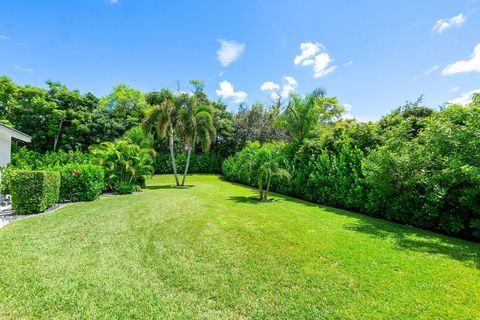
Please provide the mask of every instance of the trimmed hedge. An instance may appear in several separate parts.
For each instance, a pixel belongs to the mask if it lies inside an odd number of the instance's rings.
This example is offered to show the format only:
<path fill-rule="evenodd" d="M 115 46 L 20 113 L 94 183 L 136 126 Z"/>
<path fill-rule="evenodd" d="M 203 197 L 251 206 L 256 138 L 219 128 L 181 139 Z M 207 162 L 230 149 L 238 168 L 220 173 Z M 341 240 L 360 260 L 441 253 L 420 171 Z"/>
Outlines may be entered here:
<path fill-rule="evenodd" d="M 192 152 L 188 173 L 222 173 L 222 165 L 224 158 L 217 154 L 208 153 L 206 154 L 193 154 Z M 170 157 L 170 153 L 157 153 L 154 163 L 155 173 L 158 174 L 172 173 L 172 169 Z M 177 169 L 179 173 L 183 173 L 185 167 L 186 159 L 186 153 L 176 153 L 175 158 L 176 156 Z"/>
<path fill-rule="evenodd" d="M 69 200 L 72 201 L 92 201 L 98 198 L 101 194 L 105 186 L 104 179 L 104 171 L 101 166 L 95 165 L 86 165 L 70 164 L 56 169 L 61 174 L 60 197 L 61 201 Z"/>
<path fill-rule="evenodd" d="M 42 212 L 53 205 L 59 200 L 60 182 L 60 175 L 58 172 L 44 171 L 17 171 L 12 173 L 10 183 L 11 187 L 12 205 L 13 210 L 18 214 L 26 214 Z"/>

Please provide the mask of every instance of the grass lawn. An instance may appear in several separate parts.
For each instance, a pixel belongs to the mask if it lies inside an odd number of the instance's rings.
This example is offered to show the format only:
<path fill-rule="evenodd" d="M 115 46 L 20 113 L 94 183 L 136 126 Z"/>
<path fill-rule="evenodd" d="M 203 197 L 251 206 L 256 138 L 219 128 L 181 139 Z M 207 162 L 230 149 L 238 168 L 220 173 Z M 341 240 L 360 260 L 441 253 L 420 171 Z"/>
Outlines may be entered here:
<path fill-rule="evenodd" d="M 73 204 L 51 214 L 15 222 L 0 230 L 0 318 L 25 319 L 51 318 L 158 319 L 410 319 L 480 319 L 480 245 L 438 235 L 349 212 L 321 206 L 274 194 L 275 203 L 259 203 L 253 200 L 256 190 L 226 182 L 214 175 L 193 175 L 187 180 L 193 187 L 185 189 L 172 188 L 172 176 L 154 176 L 144 194 L 105 197 L 95 202 Z"/>

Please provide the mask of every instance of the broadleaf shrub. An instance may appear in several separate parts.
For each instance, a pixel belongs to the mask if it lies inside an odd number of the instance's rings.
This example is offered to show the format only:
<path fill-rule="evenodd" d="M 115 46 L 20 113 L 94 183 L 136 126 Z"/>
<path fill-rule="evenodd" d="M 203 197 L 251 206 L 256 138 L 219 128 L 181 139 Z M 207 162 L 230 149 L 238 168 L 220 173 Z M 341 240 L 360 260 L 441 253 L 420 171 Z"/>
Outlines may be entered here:
<path fill-rule="evenodd" d="M 69 200 L 72 201 L 91 201 L 97 199 L 101 194 L 105 186 L 104 179 L 104 172 L 101 166 L 95 165 L 83 165 L 71 164 L 57 168 L 61 175 L 60 198 L 61 201 Z"/>
<path fill-rule="evenodd" d="M 191 156 L 189 168 L 189 173 L 222 173 L 222 165 L 224 158 L 218 154 L 210 153 L 196 154 L 192 153 Z M 172 167 L 169 153 L 157 153 L 157 154 L 154 160 L 155 174 L 161 174 L 172 173 Z M 186 157 L 185 153 L 177 153 L 176 156 L 177 169 L 179 172 L 183 172 L 186 162 Z"/>
<path fill-rule="evenodd" d="M 141 191 L 141 188 L 139 186 L 132 183 L 126 182 L 121 182 L 117 184 L 115 190 L 117 194 L 123 195 L 128 194 L 132 194 L 133 192 L 137 192 Z"/>
<path fill-rule="evenodd" d="M 60 175 L 58 172 L 48 171 L 16 171 L 12 173 L 10 184 L 11 185 L 12 207 L 15 213 L 22 214 L 28 214 L 42 212 L 53 205 L 59 200 L 60 182 Z"/>
<path fill-rule="evenodd" d="M 480 106 L 477 102 L 465 107 L 453 105 L 435 112 L 416 107 L 406 108 L 395 111 L 378 122 L 358 124 L 343 121 L 320 127 L 316 138 L 299 143 L 291 142 L 285 149 L 283 160 L 292 178 L 287 182 L 272 178 L 272 190 L 322 204 L 348 209 L 397 222 L 467 239 L 480 240 Z M 244 164 L 248 151 L 248 147 L 223 161 L 223 173 L 228 180 L 254 186 L 256 177 L 253 170 L 246 170 Z"/>

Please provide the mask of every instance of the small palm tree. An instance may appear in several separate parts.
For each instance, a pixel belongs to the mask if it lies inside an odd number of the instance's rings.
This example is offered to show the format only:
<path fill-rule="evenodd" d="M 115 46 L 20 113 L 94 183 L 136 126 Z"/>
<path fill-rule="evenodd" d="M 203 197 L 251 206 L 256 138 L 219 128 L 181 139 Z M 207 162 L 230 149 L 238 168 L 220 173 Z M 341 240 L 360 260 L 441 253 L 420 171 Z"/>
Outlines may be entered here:
<path fill-rule="evenodd" d="M 256 176 L 259 194 L 259 201 L 264 202 L 268 201 L 268 195 L 270 188 L 272 178 L 276 176 L 278 177 L 289 178 L 290 176 L 289 172 L 284 168 L 284 160 L 282 154 L 283 145 L 278 143 L 267 143 L 261 146 L 259 142 L 252 142 L 242 152 L 246 151 L 245 164 L 244 162 L 245 169 L 251 171 L 251 176 Z"/>
<path fill-rule="evenodd" d="M 154 173 L 153 160 L 153 156 L 155 152 L 153 149 L 142 148 L 134 144 L 127 140 L 118 140 L 114 142 L 104 142 L 97 146 L 90 147 L 90 151 L 95 158 L 97 163 L 103 167 L 105 172 L 106 183 L 109 189 L 114 190 L 118 184 L 122 182 L 142 186 L 144 185 L 146 179 Z"/>

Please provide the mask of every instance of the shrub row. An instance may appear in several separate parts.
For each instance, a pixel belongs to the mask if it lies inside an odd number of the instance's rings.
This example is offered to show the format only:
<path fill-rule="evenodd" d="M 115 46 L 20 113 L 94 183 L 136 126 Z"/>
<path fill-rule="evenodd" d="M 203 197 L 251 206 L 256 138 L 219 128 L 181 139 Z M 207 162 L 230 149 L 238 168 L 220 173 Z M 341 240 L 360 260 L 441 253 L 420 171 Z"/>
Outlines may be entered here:
<path fill-rule="evenodd" d="M 192 152 L 189 167 L 189 173 L 221 173 L 222 169 L 222 165 L 224 158 L 219 155 L 211 153 L 203 154 L 193 154 Z M 156 174 L 172 173 L 172 167 L 169 153 L 158 153 L 155 158 L 154 165 Z M 176 153 L 176 158 L 177 168 L 178 172 L 183 172 L 186 162 L 186 154 L 182 153 Z"/>
<path fill-rule="evenodd" d="M 285 148 L 283 158 L 291 177 L 289 181 L 272 179 L 272 190 L 322 204 L 349 209 L 401 223 L 469 239 L 480 240 L 480 156 L 480 106 L 465 107 L 453 106 L 435 113 L 431 118 L 424 120 L 420 128 L 414 128 L 419 124 L 408 119 L 391 129 L 380 131 L 376 124 L 361 124 L 344 128 L 334 126 L 323 129 L 327 132 L 313 140 L 307 140 L 300 144 L 291 143 Z M 223 173 L 228 180 L 255 186 L 255 178 L 243 164 L 245 151 L 241 151 L 223 162 Z M 380 141 L 375 145 L 371 145 L 374 140 Z"/>
<path fill-rule="evenodd" d="M 60 175 L 58 172 L 44 171 L 20 171 L 12 173 L 10 184 L 11 182 L 12 207 L 15 212 L 21 214 L 37 213 L 45 210 L 54 204 L 59 200 L 60 184 Z"/>
<path fill-rule="evenodd" d="M 71 201 L 92 201 L 98 198 L 101 194 L 105 186 L 104 181 L 104 172 L 101 166 L 95 165 L 78 165 L 70 164 L 57 169 L 60 173 L 61 177 L 60 196 L 60 201 L 70 200 Z"/>
<path fill-rule="evenodd" d="M 97 199 L 101 194 L 104 188 L 104 171 L 100 166 L 94 165 L 76 165 L 72 164 L 41 171 L 33 171 L 19 170 L 9 166 L 3 173 L 2 186 L 1 188 L 3 193 L 10 193 L 12 196 L 13 207 L 14 211 L 21 214 L 41 212 L 57 202 L 72 201 L 91 201 Z M 58 189 L 58 192 L 51 191 Z M 58 187 L 56 175 L 58 177 Z"/>

